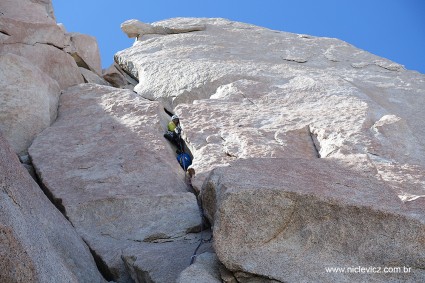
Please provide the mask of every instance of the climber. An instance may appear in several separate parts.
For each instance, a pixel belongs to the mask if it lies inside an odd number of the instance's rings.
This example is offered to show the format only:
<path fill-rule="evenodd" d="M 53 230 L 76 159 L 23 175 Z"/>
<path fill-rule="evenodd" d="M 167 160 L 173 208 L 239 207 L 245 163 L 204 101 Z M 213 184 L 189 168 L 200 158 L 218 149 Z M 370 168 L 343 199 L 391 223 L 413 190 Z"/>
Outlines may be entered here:
<path fill-rule="evenodd" d="M 177 115 L 173 115 L 170 122 L 169 123 L 167 128 L 167 132 L 163 136 L 172 143 L 177 146 L 177 148 L 179 151 L 184 153 L 184 145 L 183 141 L 181 137 L 181 133 L 182 129 L 181 129 L 179 121 L 179 117 Z"/>

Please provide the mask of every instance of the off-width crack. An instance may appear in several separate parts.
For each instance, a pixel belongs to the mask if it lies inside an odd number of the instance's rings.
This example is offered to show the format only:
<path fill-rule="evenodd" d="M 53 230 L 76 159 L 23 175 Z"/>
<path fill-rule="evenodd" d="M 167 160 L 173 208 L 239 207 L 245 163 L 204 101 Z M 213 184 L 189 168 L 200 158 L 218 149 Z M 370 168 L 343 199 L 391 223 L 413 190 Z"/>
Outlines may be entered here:
<path fill-rule="evenodd" d="M 63 215 L 69 222 L 73 227 L 73 225 L 66 213 L 66 210 L 62 202 L 62 199 L 60 198 L 55 197 L 53 194 L 43 182 L 39 171 L 36 166 L 35 167 L 31 160 L 31 162 L 32 163 L 35 170 L 35 175 L 36 179 L 35 180 L 36 182 L 50 201 Z"/>
<path fill-rule="evenodd" d="M 96 253 L 84 239 L 82 239 L 89 249 L 92 255 L 96 265 L 99 271 L 106 281 L 114 281 L 115 279 L 109 268 L 102 258 Z"/>

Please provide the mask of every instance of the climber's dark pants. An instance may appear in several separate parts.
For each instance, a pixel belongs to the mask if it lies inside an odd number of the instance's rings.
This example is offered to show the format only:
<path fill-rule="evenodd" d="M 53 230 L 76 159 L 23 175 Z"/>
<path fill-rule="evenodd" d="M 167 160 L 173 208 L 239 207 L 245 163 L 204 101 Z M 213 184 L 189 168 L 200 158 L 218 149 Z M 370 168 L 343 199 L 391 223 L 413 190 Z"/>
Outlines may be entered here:
<path fill-rule="evenodd" d="M 182 152 L 184 152 L 184 144 L 182 138 L 177 133 L 169 131 L 167 131 L 164 135 L 164 137 L 177 147 L 177 149 L 181 151 Z"/>

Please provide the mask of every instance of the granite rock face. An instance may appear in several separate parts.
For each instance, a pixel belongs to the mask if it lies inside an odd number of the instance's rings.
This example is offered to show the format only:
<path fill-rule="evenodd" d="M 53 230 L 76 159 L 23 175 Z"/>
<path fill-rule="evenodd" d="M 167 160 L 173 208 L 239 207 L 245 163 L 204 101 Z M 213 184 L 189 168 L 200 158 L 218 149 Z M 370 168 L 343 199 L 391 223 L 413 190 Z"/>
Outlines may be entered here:
<path fill-rule="evenodd" d="M 34 67 L 32 63 L 23 57 L 8 53 L 0 55 L 0 129 L 4 136 L 11 144 L 16 153 L 20 153 L 25 152 L 33 139 L 37 134 L 47 127 L 56 119 L 57 111 L 57 106 L 60 92 L 60 88 L 57 82 L 52 79 L 38 68 Z"/>
<path fill-rule="evenodd" d="M 40 132 L 54 121 L 57 107 L 57 99 L 62 89 L 92 80 L 93 76 L 87 79 L 88 74 L 85 70 L 85 79 L 80 72 L 79 64 L 101 76 L 100 57 L 96 41 L 93 37 L 74 33 L 68 33 L 60 26 L 56 24 L 51 2 L 50 0 L 30 1 L 13 1 L 5 0 L 0 3 L 0 57 L 10 59 L 13 54 L 21 58 L 19 63 L 12 67 L 2 58 L 1 80 L 2 87 L 0 111 L 1 119 L 0 124 L 5 136 L 17 153 L 21 153 L 26 151 L 34 136 Z M 12 102 L 14 106 L 10 109 L 8 108 Z M 45 107 L 47 101 L 49 108 Z M 51 119 L 46 119 L 49 115 Z"/>
<path fill-rule="evenodd" d="M 23 22 L 27 22 L 37 24 L 55 24 L 55 19 L 52 7 L 51 0 L 37 0 L 33 1 L 23 0 L 3 0 L 0 4 L 0 8 L 2 12 L 2 16 L 6 18 L 12 18 L 18 21 Z"/>
<path fill-rule="evenodd" d="M 160 103 L 141 98 L 131 91 L 93 84 L 85 84 L 70 88 L 61 95 L 59 116 L 56 122 L 37 137 L 28 151 L 41 180 L 82 237 L 102 260 L 107 270 L 107 278 L 119 282 L 127 282 L 131 276 L 138 278 L 137 272 L 128 272 L 121 257 L 132 258 L 149 254 L 151 250 L 160 250 L 148 262 L 156 267 L 148 272 L 150 277 L 159 276 L 171 268 L 162 264 L 181 266 L 172 272 L 166 279 L 154 282 L 169 282 L 170 278 L 176 279 L 178 275 L 186 266 L 179 258 L 173 255 L 184 249 L 190 254 L 196 248 L 197 242 L 187 238 L 187 234 L 199 231 L 201 221 L 195 196 L 187 190 L 184 180 L 184 171 L 179 167 L 171 147 L 162 135 L 167 122 L 167 116 Z"/>
<path fill-rule="evenodd" d="M 13 150 L 0 134 L 0 282 L 106 282 L 100 274 L 88 248 L 71 225 L 51 203 L 21 164 Z"/>
<path fill-rule="evenodd" d="M 2 27 L 0 41 L 0 53 L 12 53 L 26 58 L 30 61 L 37 67 L 57 81 L 62 89 L 76 84 L 83 83 L 83 79 L 73 58 L 63 50 L 71 44 L 70 36 L 65 34 L 63 30 L 56 24 L 51 7 L 51 0 L 41 1 L 2 1 L 0 7 L 2 14 L 0 21 Z"/>
<path fill-rule="evenodd" d="M 89 36 L 66 32 L 64 27 L 56 24 L 50 0 L 18 1 L 5 0 L 0 3 L 0 129 L 15 152 L 23 156 L 37 134 L 28 152 L 43 188 L 56 206 L 71 222 L 75 229 L 56 211 L 18 162 L 5 141 L 0 138 L 0 174 L 4 197 L 0 201 L 0 281 L 51 282 L 103 282 L 81 237 L 88 245 L 105 280 L 120 282 L 268 282 L 347 282 L 371 280 L 375 282 L 425 282 L 425 197 L 425 76 L 336 39 L 280 32 L 223 19 L 177 18 L 149 24 L 132 19 L 121 25 L 127 36 L 137 38 L 133 46 L 116 54 L 114 64 L 102 73 L 96 40 Z M 196 193 L 200 195 L 206 216 L 213 225 L 215 258 L 208 243 L 204 245 L 195 264 L 189 267 L 190 259 L 200 240 L 201 218 L 197 200 L 184 182 L 185 176 L 175 159 L 175 152 L 163 136 L 171 112 L 179 115 L 186 144 L 194 158 L 192 166 L 196 174 L 190 181 Z M 404 272 L 363 274 L 328 272 L 327 268 L 366 267 L 401 267 Z"/>
<path fill-rule="evenodd" d="M 179 283 L 196 283 L 200 282 L 207 283 L 222 283 L 221 276 L 219 270 L 219 262 L 216 255 L 212 253 L 206 252 L 196 257 L 194 264 L 184 270 L 180 275 L 177 281 Z"/>
<path fill-rule="evenodd" d="M 378 169 L 379 177 L 387 181 L 403 199 L 410 200 L 424 196 L 425 156 L 424 142 L 425 132 L 421 122 L 425 117 L 422 109 L 425 102 L 425 75 L 416 72 L 405 70 L 403 66 L 356 48 L 340 40 L 274 31 L 246 24 L 220 19 L 184 19 L 178 18 L 155 23 L 151 25 L 206 25 L 205 31 L 165 35 L 145 35 L 131 47 L 116 54 L 115 58 L 119 66 L 140 80 L 135 89 L 140 95 L 149 99 L 162 101 L 167 109 L 180 115 L 187 142 L 195 158 L 193 166 L 198 174 L 192 182 L 199 189 L 208 172 L 213 168 L 230 163 L 237 158 L 260 157 L 294 157 L 311 158 L 311 150 L 317 150 L 317 156 L 324 158 L 333 157 L 361 164 L 356 155 L 367 156 Z M 311 147 L 307 148 L 307 140 L 312 140 Z M 300 147 L 293 152 L 291 146 Z M 406 174 L 412 177 L 403 179 Z M 300 146 L 298 140 L 304 140 Z"/>
<path fill-rule="evenodd" d="M 420 200 L 406 204 L 402 203 L 390 187 L 375 179 L 373 175 L 347 167 L 336 160 L 328 159 L 313 159 L 265 158 L 238 160 L 229 167 L 216 168 L 210 175 L 202 190 L 203 204 L 208 216 L 214 221 L 214 246 L 218 257 L 222 263 L 238 277 L 242 274 L 255 275 L 283 282 L 359 282 L 365 280 L 376 282 L 420 282 L 425 280 L 425 245 L 425 213 L 423 209 L 425 202 Z M 327 272 L 327 268 L 350 267 L 354 266 L 371 267 L 405 267 L 410 268 L 409 272 L 390 274 L 364 274 Z"/>
<path fill-rule="evenodd" d="M 425 130 L 422 122 L 425 118 L 425 75 L 407 70 L 401 65 L 379 57 L 336 39 L 280 32 L 223 19 L 199 19 L 177 18 L 146 25 L 126 22 L 133 30 L 124 30 L 128 35 L 138 36 L 133 46 L 116 54 L 115 61 L 125 72 L 138 79 L 138 85 L 133 89 L 146 99 L 161 101 L 167 110 L 179 114 L 185 140 L 194 157 L 192 166 L 197 173 L 191 181 L 196 191 L 201 192 L 210 171 L 221 166 L 212 176 L 234 173 L 233 194 L 223 193 L 213 197 L 202 194 L 209 218 L 214 224 L 215 244 L 219 260 L 241 281 L 259 280 L 296 281 L 295 277 L 304 272 L 306 281 L 315 280 L 314 274 L 303 269 L 295 270 L 294 266 L 323 262 L 326 266 L 336 265 L 339 259 L 346 264 L 365 264 L 404 263 L 416 268 L 410 277 L 396 276 L 394 280 L 421 281 L 424 255 L 420 247 L 424 236 L 423 221 L 416 217 L 424 214 L 425 180 Z M 284 229 L 285 223 L 274 223 L 277 230 L 267 228 L 267 218 L 262 222 L 253 218 L 267 210 L 283 222 L 294 201 L 305 203 L 306 211 L 296 211 L 299 218 L 291 229 L 291 240 L 278 239 L 276 245 L 281 247 L 270 260 L 264 258 L 277 247 L 262 240 L 270 235 L 261 235 Z M 347 202 L 344 196 L 336 196 L 340 188 L 333 186 L 339 175 L 348 174 L 354 181 L 355 203 Z M 183 28 L 189 25 L 205 25 L 205 30 L 168 34 L 152 32 L 153 26 L 170 26 Z M 305 166 L 305 175 L 286 176 L 284 181 L 275 176 L 280 167 L 292 170 Z M 314 187 L 315 180 L 325 189 L 335 193 L 334 198 L 323 197 L 321 192 L 310 192 L 306 198 L 302 190 Z M 278 192 L 276 197 L 286 195 L 281 204 L 261 187 L 270 179 Z M 378 246 L 367 253 L 366 244 L 356 249 L 344 233 L 352 233 L 356 244 L 378 242 Z M 388 198 L 385 204 L 369 202 L 365 181 L 371 183 L 373 199 Z M 260 168 L 238 160 L 262 157 L 267 164 Z M 241 204 L 246 202 L 259 207 L 257 214 L 248 219 L 244 213 L 250 213 Z M 350 280 L 355 277 L 324 274 L 316 280 Z M 294 256 L 305 252 L 302 244 L 311 241 L 311 247 L 305 259 Z M 300 197 L 286 199 L 291 190 L 299 190 Z M 332 214 L 328 225 L 326 213 L 321 210 L 319 203 Z M 334 238 L 325 231 L 328 226 L 338 232 Z M 376 275 L 376 280 L 382 282 L 392 277 Z M 395 226 L 405 231 L 405 236 L 398 236 Z M 292 165 L 288 167 L 278 158 L 286 158 Z M 220 177 L 212 181 L 210 176 L 208 182 L 220 184 Z M 241 223 L 245 223 L 247 228 L 240 235 Z M 245 166 L 256 168 L 247 173 L 243 170 Z M 339 246 L 337 253 L 329 248 L 334 245 Z M 323 268 L 316 265 L 316 272 L 323 272 Z M 323 217 L 316 220 L 314 210 Z M 241 246 L 245 249 L 239 252 L 233 249 Z M 397 250 L 392 258 L 389 249 Z M 351 232 L 350 224 L 359 230 Z M 252 241 L 246 235 L 254 234 Z M 285 267 L 291 274 L 281 271 Z M 303 181 L 306 187 L 296 184 Z M 369 234 L 363 227 L 370 227 Z M 322 163 L 320 159 L 332 159 Z M 308 222 L 314 226 L 310 231 Z M 272 267 L 280 262 L 279 268 Z M 309 176 L 317 176 L 313 181 Z"/>

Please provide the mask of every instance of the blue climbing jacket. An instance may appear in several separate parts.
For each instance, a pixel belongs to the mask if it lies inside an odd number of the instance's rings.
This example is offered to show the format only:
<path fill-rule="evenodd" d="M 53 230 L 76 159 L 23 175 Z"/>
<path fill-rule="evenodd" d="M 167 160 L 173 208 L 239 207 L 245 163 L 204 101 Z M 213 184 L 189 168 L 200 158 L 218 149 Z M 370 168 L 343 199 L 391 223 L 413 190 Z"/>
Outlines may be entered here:
<path fill-rule="evenodd" d="M 186 153 L 185 153 L 178 154 L 177 159 L 177 160 L 182 168 L 183 168 L 186 172 L 188 168 L 192 163 L 192 161 L 190 155 Z"/>

